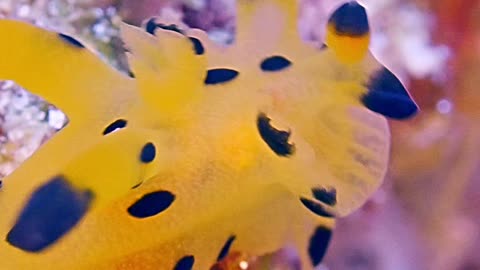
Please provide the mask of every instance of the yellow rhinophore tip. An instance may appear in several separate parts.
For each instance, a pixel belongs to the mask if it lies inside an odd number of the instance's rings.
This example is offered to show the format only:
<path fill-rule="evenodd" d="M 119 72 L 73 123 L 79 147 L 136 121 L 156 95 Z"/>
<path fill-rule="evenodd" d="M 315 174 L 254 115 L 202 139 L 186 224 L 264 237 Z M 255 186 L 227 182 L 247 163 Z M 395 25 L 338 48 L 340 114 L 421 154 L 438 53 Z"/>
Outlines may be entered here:
<path fill-rule="evenodd" d="M 332 49 L 338 59 L 342 62 L 347 64 L 351 64 L 356 63 L 362 60 L 367 54 L 370 40 L 370 34 L 368 33 L 362 36 L 354 37 L 356 36 L 344 36 L 338 35 L 335 31 L 334 26 L 329 25 L 326 37 L 326 43 L 328 47 Z"/>

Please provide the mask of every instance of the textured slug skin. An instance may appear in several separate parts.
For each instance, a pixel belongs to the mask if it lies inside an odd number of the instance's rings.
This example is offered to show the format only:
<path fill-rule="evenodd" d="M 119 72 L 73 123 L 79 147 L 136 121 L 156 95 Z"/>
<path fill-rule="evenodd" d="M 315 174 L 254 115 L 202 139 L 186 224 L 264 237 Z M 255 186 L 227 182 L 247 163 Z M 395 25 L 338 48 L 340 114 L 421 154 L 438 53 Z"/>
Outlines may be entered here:
<path fill-rule="evenodd" d="M 243 252 L 253 255 L 263 255 L 288 245 L 297 247 L 304 269 L 311 269 L 320 263 L 328 245 L 335 217 L 347 215 L 362 205 L 381 183 L 387 167 L 389 148 L 389 132 L 385 116 L 400 119 L 408 118 L 418 110 L 399 80 L 373 58 L 367 49 L 369 34 L 365 9 L 353 1 L 338 8 L 328 23 L 327 48 L 302 42 L 297 36 L 297 6 L 294 0 L 238 0 L 237 37 L 232 45 L 225 47 L 213 44 L 201 30 L 179 30 L 151 19 L 146 30 L 124 24 L 121 29 L 134 78 L 121 74 L 104 63 L 78 40 L 17 21 L 0 20 L 0 36 L 9 38 L 0 44 L 0 78 L 13 80 L 62 109 L 70 119 L 69 124 L 44 145 L 4 181 L 0 199 L 0 269 L 207 269 L 230 252 Z M 360 27 L 349 25 L 348 16 L 361 16 Z"/>

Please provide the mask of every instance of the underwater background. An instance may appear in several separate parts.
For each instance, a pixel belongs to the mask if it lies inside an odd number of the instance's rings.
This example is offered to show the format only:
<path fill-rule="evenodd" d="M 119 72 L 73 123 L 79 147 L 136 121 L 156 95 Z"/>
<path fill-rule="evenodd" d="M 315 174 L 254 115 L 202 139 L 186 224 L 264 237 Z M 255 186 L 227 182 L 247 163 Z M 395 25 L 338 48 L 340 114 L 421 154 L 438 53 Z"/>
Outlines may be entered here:
<path fill-rule="evenodd" d="M 363 207 L 348 217 L 339 219 L 332 242 L 324 262 L 318 269 L 349 270 L 406 270 L 410 269 L 463 270 L 480 269 L 479 205 L 480 197 L 479 167 L 480 163 L 480 96 L 478 88 L 480 84 L 480 0 L 365 0 L 360 2 L 367 7 L 372 34 L 371 49 L 378 59 L 400 77 L 420 107 L 420 113 L 412 120 L 404 122 L 390 121 L 392 137 L 391 167 L 383 185 Z M 119 34 L 118 25 L 121 20 L 138 25 L 151 16 L 158 16 L 170 21 L 182 21 L 185 25 L 205 29 L 216 42 L 227 43 L 234 39 L 235 0 L 0 0 L 0 17 L 16 18 L 59 31 L 73 33 L 83 38 L 114 66 L 121 70 L 128 71 Z M 67 119 L 60 110 L 23 90 L 11 81 L 0 82 L 0 177 L 8 175 L 41 144 L 66 124 Z M 302 38 L 311 41 L 323 40 L 325 25 L 332 10 L 346 1 L 332 0 L 302 0 L 299 22 Z M 295 258 L 288 250 L 267 258 L 272 269 L 295 269 Z"/>

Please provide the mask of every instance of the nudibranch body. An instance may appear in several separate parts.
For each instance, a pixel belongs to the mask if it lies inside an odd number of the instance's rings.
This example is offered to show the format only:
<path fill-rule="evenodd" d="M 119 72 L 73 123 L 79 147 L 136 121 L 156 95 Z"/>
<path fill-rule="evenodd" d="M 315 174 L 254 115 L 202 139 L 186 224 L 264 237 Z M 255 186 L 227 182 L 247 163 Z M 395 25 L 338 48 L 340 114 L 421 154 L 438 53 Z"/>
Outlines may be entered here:
<path fill-rule="evenodd" d="M 123 24 L 121 29 L 132 71 L 131 76 L 124 75 L 105 64 L 73 37 L 51 32 L 17 21 L 0 20 L 0 36 L 10 39 L 1 43 L 0 78 L 13 80 L 56 105 L 68 115 L 70 122 L 7 179 L 0 193 L 0 233 L 4 240 L 0 244 L 0 269 L 208 269 L 231 252 L 244 252 L 254 255 L 268 254 L 285 246 L 296 246 L 304 269 L 311 269 L 320 263 L 326 251 L 335 217 L 346 215 L 361 205 L 380 184 L 388 164 L 389 132 L 385 116 L 400 119 L 413 115 L 418 109 L 398 79 L 368 53 L 369 30 L 365 9 L 355 2 L 346 3 L 336 10 L 329 21 L 326 48 L 320 49 L 302 42 L 297 35 L 297 8 L 294 0 L 238 0 L 237 39 L 228 47 L 213 44 L 201 30 L 182 30 L 150 20 L 143 29 Z"/>

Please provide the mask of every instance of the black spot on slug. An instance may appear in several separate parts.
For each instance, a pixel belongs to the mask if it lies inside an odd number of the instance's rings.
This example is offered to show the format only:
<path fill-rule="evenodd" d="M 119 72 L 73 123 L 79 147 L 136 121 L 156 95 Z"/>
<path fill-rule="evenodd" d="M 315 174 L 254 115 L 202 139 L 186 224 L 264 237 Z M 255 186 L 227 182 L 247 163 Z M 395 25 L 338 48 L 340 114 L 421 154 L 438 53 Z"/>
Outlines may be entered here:
<path fill-rule="evenodd" d="M 239 72 L 231 69 L 221 68 L 217 68 L 219 69 L 214 69 L 208 70 L 206 79 L 205 80 L 205 84 L 210 85 L 225 83 L 234 79 L 239 75 Z"/>
<path fill-rule="evenodd" d="M 257 118 L 257 127 L 261 137 L 266 143 L 277 155 L 285 157 L 289 156 L 293 154 L 295 150 L 295 146 L 288 142 L 290 135 L 290 131 L 284 131 L 275 129 L 270 123 L 271 119 L 264 114 L 260 113 Z"/>
<path fill-rule="evenodd" d="M 155 18 L 150 18 L 152 19 L 149 19 L 145 26 L 145 28 L 146 32 L 150 34 L 155 35 L 155 30 L 157 27 L 157 25 L 155 21 Z"/>
<path fill-rule="evenodd" d="M 332 233 L 330 229 L 320 226 L 316 228 L 316 229 L 310 239 L 308 250 L 309 255 L 313 266 L 316 266 L 321 263 L 326 252 L 331 238 Z"/>
<path fill-rule="evenodd" d="M 74 38 L 70 36 L 65 34 L 59 33 L 58 36 L 64 41 L 73 46 L 77 48 L 84 48 L 84 45 Z"/>
<path fill-rule="evenodd" d="M 121 129 L 126 127 L 127 125 L 127 121 L 123 119 L 119 119 L 113 122 L 104 129 L 103 134 L 104 135 L 106 135 L 118 129 Z"/>
<path fill-rule="evenodd" d="M 228 238 L 228 239 L 225 243 L 220 252 L 217 258 L 217 262 L 220 261 L 225 258 L 228 254 L 230 250 L 232 244 L 236 237 L 237 236 L 233 235 Z"/>
<path fill-rule="evenodd" d="M 145 144 L 141 151 L 140 158 L 141 162 L 145 163 L 149 163 L 153 161 L 156 155 L 156 149 L 153 143 L 149 142 L 150 143 Z"/>
<path fill-rule="evenodd" d="M 189 255 L 184 257 L 179 260 L 174 268 L 174 270 L 190 270 L 193 268 L 194 262 L 195 261 L 194 256 Z"/>
<path fill-rule="evenodd" d="M 334 217 L 334 215 L 326 210 L 324 206 L 321 204 L 312 200 L 305 198 L 301 197 L 300 200 L 305 207 L 312 212 L 317 215 L 322 217 L 326 217 L 329 218 Z"/>
<path fill-rule="evenodd" d="M 363 104 L 369 109 L 390 118 L 401 120 L 411 117 L 418 111 L 418 107 L 409 95 L 405 88 L 397 77 L 390 71 L 386 68 L 383 68 L 373 75 L 367 85 L 369 90 L 362 98 Z"/>
<path fill-rule="evenodd" d="M 329 20 L 329 24 L 332 24 L 335 28 L 336 34 L 341 35 L 357 37 L 358 36 L 363 36 L 369 32 L 369 24 L 367 14 L 365 8 L 359 4 L 355 0 L 344 4 L 334 11 Z"/>
<path fill-rule="evenodd" d="M 34 191 L 32 195 L 20 214 L 15 224 L 6 237 L 6 241 L 17 248 L 30 252 L 37 252 L 41 251 L 54 243 L 63 236 L 78 223 L 88 210 L 93 199 L 93 193 L 88 190 L 79 190 L 71 185 L 65 178 L 59 175 Z"/>
<path fill-rule="evenodd" d="M 184 33 L 180 28 L 179 29 L 177 25 L 173 24 L 167 25 L 161 24 L 157 24 L 157 28 L 158 27 L 164 30 L 171 31 L 184 35 Z"/>
<path fill-rule="evenodd" d="M 328 205 L 333 206 L 337 203 L 336 190 L 337 189 L 332 188 L 328 189 L 320 187 L 312 189 L 312 193 L 315 198 L 316 199 Z"/>
<path fill-rule="evenodd" d="M 271 56 L 262 61 L 261 65 L 260 63 L 260 67 L 263 71 L 270 72 L 277 72 L 289 67 L 291 65 L 291 61 L 286 58 L 282 56 Z"/>
<path fill-rule="evenodd" d="M 146 218 L 154 216 L 168 209 L 171 205 L 175 199 L 175 196 L 171 193 L 167 191 L 159 191 L 146 194 L 128 208 L 128 213 L 132 216 L 138 218 Z"/>
<path fill-rule="evenodd" d="M 204 47 L 199 39 L 193 37 L 189 37 L 189 38 L 193 45 L 194 50 L 197 55 L 203 55 L 205 51 Z"/>
<path fill-rule="evenodd" d="M 155 31 L 158 27 L 159 28 L 169 31 L 172 31 L 183 35 L 185 33 L 180 29 L 179 29 L 177 25 L 173 24 L 167 25 L 159 23 L 156 23 L 156 19 L 154 18 L 150 18 L 152 19 L 149 19 L 145 26 L 145 28 L 146 32 L 151 33 L 149 34 L 155 35 Z"/>

